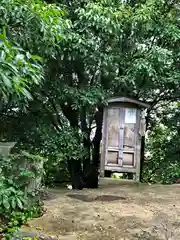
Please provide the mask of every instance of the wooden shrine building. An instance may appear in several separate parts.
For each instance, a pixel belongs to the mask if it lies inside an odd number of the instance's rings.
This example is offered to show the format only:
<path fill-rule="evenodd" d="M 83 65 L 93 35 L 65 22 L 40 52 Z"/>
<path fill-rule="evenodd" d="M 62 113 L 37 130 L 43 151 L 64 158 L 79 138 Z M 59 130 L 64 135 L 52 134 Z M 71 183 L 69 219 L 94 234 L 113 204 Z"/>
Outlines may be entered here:
<path fill-rule="evenodd" d="M 139 181 L 140 169 L 141 138 L 145 133 L 145 114 L 144 110 L 150 106 L 143 102 L 124 97 L 119 97 L 117 98 L 113 98 L 108 100 L 108 106 L 104 110 L 103 123 L 102 146 L 101 158 L 100 171 L 100 176 L 104 178 L 104 173 L 106 170 L 114 172 L 131 173 L 136 174 L 136 180 Z"/>

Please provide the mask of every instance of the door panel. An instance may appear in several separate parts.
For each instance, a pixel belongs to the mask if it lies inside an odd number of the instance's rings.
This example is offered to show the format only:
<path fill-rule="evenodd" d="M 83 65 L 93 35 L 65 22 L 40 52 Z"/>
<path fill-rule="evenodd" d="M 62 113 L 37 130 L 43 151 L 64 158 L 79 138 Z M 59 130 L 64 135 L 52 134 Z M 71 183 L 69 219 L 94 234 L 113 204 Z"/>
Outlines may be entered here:
<path fill-rule="evenodd" d="M 118 164 L 118 152 L 116 151 L 108 151 L 108 153 L 107 160 L 108 164 Z"/>
<path fill-rule="evenodd" d="M 136 130 L 137 114 L 137 110 L 134 108 L 125 108 L 124 111 L 125 111 L 124 124 L 124 129 L 123 148 L 123 166 L 129 167 L 133 167 L 135 165 L 135 161 L 134 157 L 135 155 L 136 137 Z"/>
<path fill-rule="evenodd" d="M 110 108 L 112 109 L 108 109 L 108 118 L 107 122 L 108 126 L 107 125 L 108 129 L 108 147 L 113 147 L 111 148 L 116 147 L 116 149 L 119 145 L 119 137 L 120 121 L 119 116 L 120 116 L 119 112 L 119 108 Z"/>
<path fill-rule="evenodd" d="M 131 167 L 129 166 L 133 167 L 134 165 L 134 153 L 132 153 L 124 152 L 123 157 L 123 166 L 129 167 L 127 166 Z"/>
<path fill-rule="evenodd" d="M 111 165 L 115 165 L 127 167 L 131 167 L 131 168 L 135 166 L 135 152 L 137 129 L 136 125 L 137 117 L 137 110 L 134 108 L 123 108 L 116 107 L 108 109 L 107 120 L 107 137 L 106 160 L 106 164 Z"/>
<path fill-rule="evenodd" d="M 120 109 L 118 108 L 110 108 L 112 109 L 108 109 L 107 126 L 108 132 L 107 137 L 107 141 L 108 147 L 107 145 L 106 163 L 111 165 L 112 164 L 118 164 L 118 160 L 119 142 L 119 138 L 120 120 Z"/>
<path fill-rule="evenodd" d="M 126 149 L 129 150 L 127 149 L 131 150 L 134 149 L 135 145 L 135 129 L 136 125 L 131 123 L 125 123 L 124 126 L 124 133 L 123 146 L 124 150 Z"/>

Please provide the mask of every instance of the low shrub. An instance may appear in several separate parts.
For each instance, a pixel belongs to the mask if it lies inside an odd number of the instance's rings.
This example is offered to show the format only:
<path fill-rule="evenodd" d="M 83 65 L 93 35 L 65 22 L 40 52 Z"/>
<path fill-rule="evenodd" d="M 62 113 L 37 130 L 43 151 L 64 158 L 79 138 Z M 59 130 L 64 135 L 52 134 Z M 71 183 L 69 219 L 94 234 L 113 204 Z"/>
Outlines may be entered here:
<path fill-rule="evenodd" d="M 180 164 L 179 162 L 171 163 L 168 162 L 168 164 L 166 163 L 158 162 L 156 161 L 158 160 L 154 161 L 154 165 L 152 162 L 147 162 L 143 170 L 143 181 L 146 182 L 164 184 L 172 184 L 176 182 L 180 177 Z"/>
<path fill-rule="evenodd" d="M 43 205 L 40 198 L 39 194 L 41 186 L 41 180 L 43 173 L 43 161 L 45 160 L 38 156 L 31 155 L 25 152 L 20 153 L 22 154 L 17 154 L 6 157 L 1 156 L 0 161 L 0 219 L 0 231 L 4 236 L 8 240 L 12 239 L 12 235 L 29 219 L 32 218 L 37 217 L 42 214 L 43 210 Z"/>
<path fill-rule="evenodd" d="M 157 126 L 153 128 L 149 134 L 149 135 L 146 142 L 146 155 L 145 160 L 142 177 L 144 182 L 158 183 L 163 184 L 171 184 L 175 182 L 176 180 L 180 178 L 180 165 L 179 158 L 180 160 L 179 141 L 179 135 L 174 136 L 174 131 L 173 131 L 167 127 L 159 125 L 157 125 Z"/>

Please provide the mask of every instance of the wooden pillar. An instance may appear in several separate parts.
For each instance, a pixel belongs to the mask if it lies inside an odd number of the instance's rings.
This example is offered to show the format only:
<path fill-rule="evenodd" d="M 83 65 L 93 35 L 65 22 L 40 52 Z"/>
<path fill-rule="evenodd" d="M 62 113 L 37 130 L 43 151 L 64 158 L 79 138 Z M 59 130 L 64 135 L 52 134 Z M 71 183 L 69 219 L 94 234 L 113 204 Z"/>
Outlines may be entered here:
<path fill-rule="evenodd" d="M 102 148 L 100 162 L 100 177 L 104 177 L 105 173 L 105 160 L 106 146 L 107 138 L 106 140 L 107 136 L 107 108 L 105 108 L 103 114 L 103 121 L 102 136 Z"/>
<path fill-rule="evenodd" d="M 136 160 L 137 158 L 136 162 L 137 160 L 136 165 L 136 175 L 135 180 L 139 182 L 140 180 L 140 157 L 141 153 L 140 155 L 141 151 L 140 152 L 141 149 L 140 142 L 138 138 L 138 142 L 136 148 Z"/>
<path fill-rule="evenodd" d="M 136 174 L 135 179 L 138 183 L 140 180 L 140 166 L 141 160 L 140 162 L 141 158 L 141 140 L 140 129 L 141 115 L 141 111 L 142 110 L 138 109 L 137 114 L 137 124 L 136 135 L 137 133 L 136 140 Z"/>

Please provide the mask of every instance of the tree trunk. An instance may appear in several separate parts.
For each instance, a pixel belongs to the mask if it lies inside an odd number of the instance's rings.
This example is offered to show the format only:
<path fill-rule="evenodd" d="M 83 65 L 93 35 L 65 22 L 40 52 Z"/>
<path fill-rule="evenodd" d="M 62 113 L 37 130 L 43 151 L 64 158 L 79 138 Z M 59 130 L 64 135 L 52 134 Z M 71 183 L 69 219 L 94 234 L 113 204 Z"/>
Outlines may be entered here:
<path fill-rule="evenodd" d="M 83 185 L 87 188 L 90 188 L 95 189 L 93 188 L 98 188 L 98 169 L 97 167 L 92 165 L 93 164 L 89 164 L 84 173 L 85 179 L 85 185 Z"/>
<path fill-rule="evenodd" d="M 141 161 L 140 168 L 140 181 L 141 183 L 143 179 L 142 178 L 142 174 L 144 166 L 145 156 L 145 136 L 142 136 L 141 141 L 141 158 L 140 163 Z M 149 125 L 150 117 L 150 108 L 147 113 L 146 120 L 146 132 L 147 130 Z"/>
<path fill-rule="evenodd" d="M 89 188 L 98 188 L 98 171 L 100 155 L 100 144 L 102 136 L 102 130 L 103 112 L 103 108 L 99 108 L 95 115 L 96 127 L 96 131 L 95 136 L 93 140 L 92 159 L 92 164 L 90 164 L 86 165 L 85 174 L 86 187 Z"/>
<path fill-rule="evenodd" d="M 68 160 L 68 167 L 71 177 L 72 183 L 72 187 L 73 189 L 82 190 L 84 186 L 83 178 L 83 174 L 82 170 L 81 161 L 75 160 L 71 159 L 73 160 Z"/>
<path fill-rule="evenodd" d="M 85 176 L 88 169 L 90 165 L 91 158 L 90 157 L 90 138 L 88 139 L 84 138 L 83 143 L 84 148 L 86 149 L 87 153 L 86 157 L 84 157 L 83 162 L 83 173 L 84 181 L 86 181 L 85 178 L 86 180 L 86 176 Z"/>
<path fill-rule="evenodd" d="M 89 178 L 90 176 L 88 174 L 91 168 L 91 164 L 90 151 L 90 137 L 89 135 L 87 140 L 87 137 L 84 137 L 83 141 L 83 145 L 87 152 L 87 154 L 84 158 L 82 162 L 83 168 L 83 175 L 84 187 L 90 188 L 89 187 L 89 183 L 88 185 Z"/>

